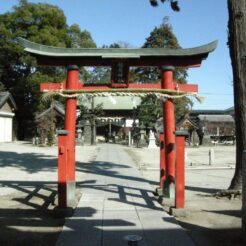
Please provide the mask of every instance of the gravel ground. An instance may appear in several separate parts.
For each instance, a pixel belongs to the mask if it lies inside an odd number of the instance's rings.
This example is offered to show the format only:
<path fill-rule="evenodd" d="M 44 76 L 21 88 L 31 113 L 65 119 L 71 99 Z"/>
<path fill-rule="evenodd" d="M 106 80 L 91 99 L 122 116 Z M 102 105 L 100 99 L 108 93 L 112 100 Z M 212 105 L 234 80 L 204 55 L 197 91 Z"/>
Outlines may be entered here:
<path fill-rule="evenodd" d="M 0 177 L 0 192 L 1 196 L 0 209 L 0 245 L 8 246 L 17 245 L 36 245 L 44 246 L 54 245 L 64 223 L 64 218 L 57 217 L 53 211 L 54 208 L 57 204 L 57 147 L 36 147 L 27 142 L 17 142 L 15 143 L 0 144 L 0 164 L 1 168 Z M 94 158 L 97 147 L 86 146 L 76 148 L 77 168 L 84 163 L 88 163 Z M 86 174 L 82 172 L 77 172 L 76 177 L 78 182 L 82 181 Z"/>
<path fill-rule="evenodd" d="M 0 190 L 1 194 L 0 211 L 0 245 L 47 245 L 54 245 L 65 220 L 54 215 L 53 210 L 57 202 L 57 147 L 36 147 L 27 142 L 15 142 L 17 143 L 0 144 Z M 208 245 L 239 246 L 244 245 L 240 237 L 241 219 L 241 208 L 242 202 L 240 197 L 230 199 L 226 197 L 216 198 L 213 194 L 217 191 L 227 188 L 234 173 L 235 157 L 235 146 L 230 146 L 214 146 L 215 161 L 211 167 L 208 163 L 208 153 L 210 148 L 205 147 L 195 148 L 187 148 L 186 173 L 186 207 L 189 216 L 176 218 L 179 222 L 188 232 L 198 246 Z M 133 158 L 143 177 L 149 181 L 154 190 L 158 185 L 159 174 L 158 170 L 159 164 L 159 149 L 153 149 L 126 147 L 121 147 Z M 83 171 L 83 163 L 91 163 L 96 157 L 97 152 L 99 146 L 76 146 L 76 153 L 77 166 L 76 181 L 81 183 L 87 174 Z M 164 209 L 168 209 L 172 201 L 165 200 Z"/>

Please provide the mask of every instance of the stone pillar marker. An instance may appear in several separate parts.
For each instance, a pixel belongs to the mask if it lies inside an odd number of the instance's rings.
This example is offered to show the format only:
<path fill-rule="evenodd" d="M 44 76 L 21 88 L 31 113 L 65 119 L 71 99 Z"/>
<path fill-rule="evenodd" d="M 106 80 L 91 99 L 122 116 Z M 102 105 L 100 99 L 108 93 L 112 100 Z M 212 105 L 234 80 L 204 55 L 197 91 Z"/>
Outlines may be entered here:
<path fill-rule="evenodd" d="M 213 165 L 215 160 L 214 149 L 209 149 L 209 165 Z"/>
<path fill-rule="evenodd" d="M 151 130 L 150 129 L 149 142 L 148 149 L 153 149 L 158 148 L 156 144 L 156 139 L 153 131 Z"/>
<path fill-rule="evenodd" d="M 129 131 L 128 134 L 128 145 L 130 148 L 132 140 L 131 135 L 131 131 Z"/>

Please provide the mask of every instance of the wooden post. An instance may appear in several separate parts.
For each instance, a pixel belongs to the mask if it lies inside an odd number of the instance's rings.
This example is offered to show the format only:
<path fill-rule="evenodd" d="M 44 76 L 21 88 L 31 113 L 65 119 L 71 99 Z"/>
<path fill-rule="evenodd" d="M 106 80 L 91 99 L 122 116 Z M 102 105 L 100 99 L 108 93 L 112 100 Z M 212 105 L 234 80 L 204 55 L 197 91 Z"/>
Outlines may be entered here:
<path fill-rule="evenodd" d="M 58 207 L 61 208 L 66 208 L 68 203 L 67 200 L 67 186 L 68 178 L 67 174 L 68 168 L 68 160 L 67 162 L 68 154 L 68 145 L 69 147 L 68 138 L 68 131 L 63 130 L 58 132 Z"/>
<path fill-rule="evenodd" d="M 174 198 L 174 190 L 175 168 L 175 122 L 174 107 L 174 103 L 172 99 L 168 99 L 164 102 L 163 107 L 163 127 L 165 134 L 165 147 L 166 169 L 166 177 L 164 187 L 164 195 L 165 197 Z M 162 79 L 161 83 L 162 89 L 175 89 L 175 85 L 173 81 L 173 75 L 174 67 L 170 66 L 165 66 L 161 68 L 162 70 Z"/>
<path fill-rule="evenodd" d="M 75 185 L 76 187 L 75 180 L 75 141 L 76 119 L 76 98 L 67 98 L 66 103 L 65 124 L 65 128 L 69 133 L 69 143 L 68 150 L 69 148 L 67 160 L 68 161 L 67 176 L 68 179 L 67 184 L 67 196 L 69 197 L 67 206 L 72 206 L 75 200 Z M 68 67 L 67 72 L 66 89 L 71 90 L 77 90 L 78 88 L 78 80 L 79 68 L 75 65 L 73 65 Z"/>
<path fill-rule="evenodd" d="M 214 149 L 209 149 L 209 165 L 213 165 L 214 163 L 215 158 L 214 153 Z"/>
<path fill-rule="evenodd" d="M 160 188 L 163 193 L 163 191 L 165 178 L 166 176 L 166 170 L 165 159 L 165 155 L 164 138 L 164 134 L 162 131 L 160 134 Z"/>
<path fill-rule="evenodd" d="M 184 208 L 185 202 L 185 137 L 189 134 L 185 131 L 176 131 L 176 168 L 175 187 L 175 208 L 180 209 L 180 208 Z"/>

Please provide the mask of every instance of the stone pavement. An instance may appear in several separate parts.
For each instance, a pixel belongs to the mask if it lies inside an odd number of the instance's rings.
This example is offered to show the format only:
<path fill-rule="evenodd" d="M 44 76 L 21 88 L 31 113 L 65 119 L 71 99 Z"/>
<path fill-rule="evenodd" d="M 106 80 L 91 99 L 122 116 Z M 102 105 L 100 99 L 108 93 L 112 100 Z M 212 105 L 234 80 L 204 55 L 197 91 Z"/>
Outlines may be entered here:
<path fill-rule="evenodd" d="M 182 245 L 193 245 L 192 241 L 183 229 L 179 226 L 174 218 L 166 213 L 152 195 L 153 190 L 149 183 L 143 178 L 142 178 L 131 157 L 125 152 L 121 146 L 110 144 L 102 144 L 98 150 L 96 159 L 90 163 L 85 164 L 79 163 L 76 169 L 77 173 L 82 172 L 88 174 L 84 180 L 77 180 L 77 185 L 80 189 L 82 196 L 75 211 L 74 215 L 66 220 L 63 230 L 58 239 L 56 246 L 74 245 L 89 246 L 119 246 L 128 245 L 124 237 L 132 234 L 140 235 L 142 239 L 138 244 L 139 246 Z"/>

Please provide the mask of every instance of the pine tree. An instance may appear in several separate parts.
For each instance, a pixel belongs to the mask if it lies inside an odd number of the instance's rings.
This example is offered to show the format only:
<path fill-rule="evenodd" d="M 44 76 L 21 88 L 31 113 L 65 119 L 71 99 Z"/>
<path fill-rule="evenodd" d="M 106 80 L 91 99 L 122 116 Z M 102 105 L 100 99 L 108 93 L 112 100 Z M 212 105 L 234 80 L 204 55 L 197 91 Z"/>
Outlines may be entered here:
<path fill-rule="evenodd" d="M 159 27 L 155 27 L 154 29 L 146 39 L 146 41 L 143 46 L 143 48 L 163 48 L 176 49 L 181 48 L 176 37 L 172 31 L 172 27 L 168 22 L 168 18 L 164 18 L 163 23 Z M 146 125 L 152 125 L 162 114 L 162 103 L 154 96 L 147 96 L 137 108 L 137 114 L 139 119 Z M 135 79 L 135 82 L 142 83 L 155 83 L 161 80 L 160 68 L 154 67 L 150 67 L 146 68 L 136 68 L 131 71 Z M 187 113 L 192 102 L 187 98 L 175 99 L 175 111 L 176 119 L 183 115 Z M 174 73 L 174 80 L 178 83 L 186 83 L 187 73 L 186 69 L 176 69 Z M 151 117 L 148 116 L 150 113 Z"/>

